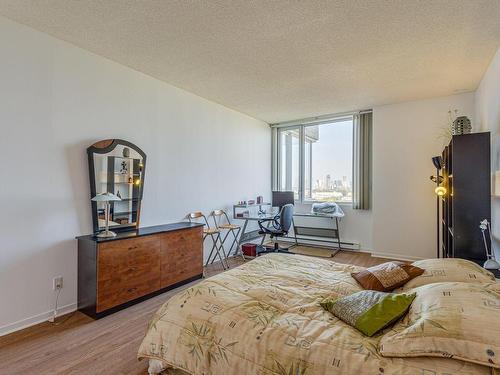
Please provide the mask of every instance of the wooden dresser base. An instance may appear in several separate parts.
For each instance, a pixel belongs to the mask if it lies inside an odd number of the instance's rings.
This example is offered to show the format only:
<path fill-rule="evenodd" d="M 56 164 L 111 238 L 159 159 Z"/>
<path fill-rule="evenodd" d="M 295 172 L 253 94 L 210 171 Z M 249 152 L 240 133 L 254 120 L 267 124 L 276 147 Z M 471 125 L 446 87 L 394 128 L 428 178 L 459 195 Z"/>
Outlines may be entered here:
<path fill-rule="evenodd" d="M 203 273 L 203 239 L 202 224 L 183 222 L 153 227 L 141 228 L 135 231 L 117 233 L 116 237 L 103 239 L 92 236 L 82 236 L 78 238 L 78 309 L 93 318 L 99 318 L 202 277 Z"/>

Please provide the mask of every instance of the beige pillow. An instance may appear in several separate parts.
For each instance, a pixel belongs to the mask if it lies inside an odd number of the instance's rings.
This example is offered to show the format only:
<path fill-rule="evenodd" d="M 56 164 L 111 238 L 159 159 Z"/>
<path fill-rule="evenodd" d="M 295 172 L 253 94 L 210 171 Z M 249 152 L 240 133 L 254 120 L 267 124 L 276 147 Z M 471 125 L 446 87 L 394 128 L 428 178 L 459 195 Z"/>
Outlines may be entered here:
<path fill-rule="evenodd" d="M 427 259 L 414 262 L 411 265 L 424 269 L 424 273 L 407 282 L 408 283 L 393 292 L 401 292 L 424 285 L 441 282 L 455 282 L 482 283 L 495 281 L 494 275 L 490 272 L 484 269 L 475 263 L 464 259 L 456 258 L 442 258 L 438 259 Z"/>
<path fill-rule="evenodd" d="M 386 357 L 412 357 L 431 356 L 452 358 L 493 367 L 500 368 L 500 289 L 496 282 L 483 284 L 475 283 L 447 282 L 426 285 L 413 290 L 417 294 L 407 315 L 382 337 L 379 346 L 380 353 Z"/>

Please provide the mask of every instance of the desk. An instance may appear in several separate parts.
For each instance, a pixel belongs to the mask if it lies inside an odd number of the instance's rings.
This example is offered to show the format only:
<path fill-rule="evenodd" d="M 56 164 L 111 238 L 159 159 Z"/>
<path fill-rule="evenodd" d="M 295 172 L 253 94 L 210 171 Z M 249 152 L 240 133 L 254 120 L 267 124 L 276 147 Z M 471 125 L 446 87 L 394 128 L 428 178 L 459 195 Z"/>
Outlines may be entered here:
<path fill-rule="evenodd" d="M 341 211 L 334 214 L 295 213 L 293 217 L 322 218 L 328 218 L 334 220 L 335 225 L 333 228 L 296 226 L 294 220 L 292 224 L 294 233 L 293 237 L 288 236 L 285 238 L 293 238 L 295 241 L 295 245 L 298 245 L 298 239 L 300 238 L 313 241 L 331 243 L 335 243 L 340 251 L 341 245 L 339 229 L 339 221 L 345 214 Z M 265 219 L 274 218 L 277 213 L 268 213 L 264 214 L 242 217 L 233 217 L 237 220 L 244 220 L 244 222 L 236 250 L 234 255 L 238 254 L 240 248 L 243 243 L 261 238 L 261 245 L 264 243 L 265 235 L 259 233 L 259 229 L 247 231 L 249 222 L 253 221 L 257 221 Z M 328 240 L 313 238 L 306 238 L 308 237 L 313 237 L 328 238 Z"/>
<path fill-rule="evenodd" d="M 244 222 L 238 242 L 238 246 L 236 248 L 235 255 L 237 255 L 240 249 L 242 244 L 246 242 L 261 238 L 261 246 L 265 239 L 265 235 L 259 233 L 260 229 L 251 230 L 247 232 L 248 223 L 251 221 L 258 221 L 260 220 L 274 218 L 277 214 L 271 214 L 267 213 L 262 215 L 242 217 L 234 217 L 234 219 L 239 220 L 244 220 Z"/>
<path fill-rule="evenodd" d="M 249 210 L 253 208 L 258 208 L 258 212 L 263 212 L 262 207 L 268 207 L 272 209 L 272 204 L 270 203 L 254 203 L 250 204 L 244 203 L 246 204 L 237 204 L 233 205 L 233 218 L 238 219 L 244 218 L 242 217 L 237 217 L 237 212 L 235 212 L 239 209 L 247 209 L 247 213 L 249 213 Z"/>
<path fill-rule="evenodd" d="M 332 214 L 299 213 L 294 214 L 294 217 L 321 218 L 328 218 L 334 220 L 335 224 L 333 228 L 316 227 L 298 226 L 293 222 L 294 231 L 294 235 L 296 243 L 299 238 L 313 241 L 331 243 L 336 243 L 338 250 L 341 250 L 341 245 L 339 227 L 339 220 L 344 217 L 344 213 L 340 210 L 339 212 Z M 306 238 L 309 237 L 313 237 L 328 238 L 329 240 L 320 239 L 314 238 Z"/>

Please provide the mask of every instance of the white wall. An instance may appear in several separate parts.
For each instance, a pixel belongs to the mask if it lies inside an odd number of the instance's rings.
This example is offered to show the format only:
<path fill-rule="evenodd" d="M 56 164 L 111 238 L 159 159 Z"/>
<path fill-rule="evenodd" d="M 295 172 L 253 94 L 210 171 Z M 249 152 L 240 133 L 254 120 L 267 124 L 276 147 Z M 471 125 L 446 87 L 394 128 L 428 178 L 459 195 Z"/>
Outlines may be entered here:
<path fill-rule="evenodd" d="M 485 74 L 475 94 L 475 105 L 477 121 L 482 131 L 491 131 L 492 149 L 491 157 L 492 161 L 491 169 L 493 173 L 500 170 L 500 47 L 496 53 Z M 492 197 L 492 233 L 497 240 L 494 244 L 496 252 L 496 258 L 500 260 L 500 198 Z"/>
<path fill-rule="evenodd" d="M 190 210 L 208 211 L 217 207 L 229 207 L 232 202 L 261 195 L 270 198 L 270 130 L 267 124 L 201 98 L 58 40 L 0 17 L 0 48 L 2 52 L 0 76 L 0 122 L 2 129 L 0 141 L 2 215 L 0 219 L 2 246 L 0 253 L 0 333 L 46 318 L 54 303 L 52 280 L 57 275 L 64 276 L 64 287 L 58 304 L 68 310 L 75 307 L 77 268 L 75 236 L 91 232 L 91 224 L 86 147 L 98 140 L 109 138 L 122 138 L 135 143 L 148 154 L 142 217 L 142 226 L 178 221 Z"/>
<path fill-rule="evenodd" d="M 200 209 L 207 212 L 216 207 L 229 208 L 232 202 L 270 194 L 270 130 L 266 124 L 43 34 L 0 17 L 0 46 L 2 53 L 0 76 L 0 122 L 3 135 L 0 139 L 3 210 L 0 220 L 3 241 L 0 255 L 0 334 L 47 317 L 54 301 L 51 278 L 62 274 L 65 284 L 60 300 L 63 311 L 74 309 L 76 301 L 76 236 L 91 232 L 88 178 L 85 148 L 95 141 L 108 138 L 123 138 L 137 144 L 147 153 L 148 159 L 142 217 L 142 226 L 181 220 L 187 211 Z M 346 216 L 341 225 L 342 240 L 359 243 L 361 248 L 380 255 L 411 259 L 435 256 L 435 197 L 429 177 L 434 171 L 430 158 L 441 153 L 444 143 L 439 136 L 447 122 L 447 111 L 455 109 L 474 120 L 474 93 L 374 107 L 373 206 L 372 211 L 360 211 L 344 206 Z M 476 114 L 481 127 L 500 133 L 499 97 L 500 57 L 498 52 L 476 94 Z M 500 146 L 494 153 L 495 169 L 500 169 Z M 498 220 L 494 216 L 495 232 L 499 237 Z M 500 206 L 495 212 L 500 215 Z"/>
<path fill-rule="evenodd" d="M 474 122 L 474 93 L 468 93 L 459 95 L 374 107 L 373 164 L 373 244 L 374 252 L 380 255 L 401 257 L 407 259 L 436 257 L 436 198 L 433 184 L 428 177 L 436 173 L 430 158 L 440 154 L 445 144 L 440 135 L 448 123 L 448 111 L 458 109 L 460 115 L 467 115 Z"/>

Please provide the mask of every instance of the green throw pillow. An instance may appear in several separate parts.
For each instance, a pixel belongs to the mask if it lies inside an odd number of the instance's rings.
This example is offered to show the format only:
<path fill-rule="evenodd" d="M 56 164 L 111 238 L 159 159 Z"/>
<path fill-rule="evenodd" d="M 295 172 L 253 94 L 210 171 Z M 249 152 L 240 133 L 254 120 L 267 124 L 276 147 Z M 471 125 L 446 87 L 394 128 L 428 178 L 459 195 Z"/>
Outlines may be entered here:
<path fill-rule="evenodd" d="M 323 308 L 331 313 L 346 323 L 356 328 L 367 336 L 372 336 L 377 332 L 389 325 L 405 314 L 415 297 L 416 293 L 408 294 L 397 294 L 387 293 L 369 290 L 364 290 L 348 296 L 335 299 L 326 299 L 319 303 Z"/>

